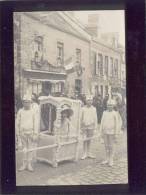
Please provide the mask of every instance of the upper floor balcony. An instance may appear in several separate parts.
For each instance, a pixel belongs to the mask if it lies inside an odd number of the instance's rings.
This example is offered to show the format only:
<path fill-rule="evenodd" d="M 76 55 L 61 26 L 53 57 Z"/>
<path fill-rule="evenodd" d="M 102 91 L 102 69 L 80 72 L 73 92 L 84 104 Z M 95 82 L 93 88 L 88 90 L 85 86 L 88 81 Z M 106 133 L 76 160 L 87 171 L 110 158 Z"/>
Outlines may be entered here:
<path fill-rule="evenodd" d="M 62 66 L 56 66 L 51 64 L 46 60 L 42 60 L 38 62 L 34 60 L 31 60 L 31 69 L 33 70 L 37 70 L 49 72 L 52 73 L 50 72 L 55 73 L 62 73 L 66 74 L 66 70 L 65 70 L 64 66 L 60 65 Z"/>

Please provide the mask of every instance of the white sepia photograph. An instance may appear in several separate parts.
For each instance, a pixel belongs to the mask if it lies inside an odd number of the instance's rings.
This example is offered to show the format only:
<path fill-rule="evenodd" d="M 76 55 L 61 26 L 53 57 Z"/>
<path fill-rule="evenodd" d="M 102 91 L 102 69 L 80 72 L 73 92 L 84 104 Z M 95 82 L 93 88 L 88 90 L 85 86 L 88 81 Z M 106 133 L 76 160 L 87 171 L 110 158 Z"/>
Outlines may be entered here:
<path fill-rule="evenodd" d="M 113 184 L 128 184 L 127 136 L 126 73 L 125 44 L 125 14 L 124 10 L 85 10 L 75 11 L 44 11 L 22 12 L 14 12 L 13 17 L 14 45 L 15 115 L 15 145 L 16 167 L 16 186 L 33 186 L 90 185 Z"/>

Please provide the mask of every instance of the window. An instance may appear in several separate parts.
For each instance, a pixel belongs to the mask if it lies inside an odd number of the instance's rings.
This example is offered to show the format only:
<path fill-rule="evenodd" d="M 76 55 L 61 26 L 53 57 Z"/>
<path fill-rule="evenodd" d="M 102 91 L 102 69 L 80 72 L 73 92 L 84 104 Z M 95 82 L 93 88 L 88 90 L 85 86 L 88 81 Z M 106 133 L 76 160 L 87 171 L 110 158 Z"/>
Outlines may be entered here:
<path fill-rule="evenodd" d="M 41 36 L 36 36 L 34 42 L 35 42 L 34 45 L 35 43 L 35 47 L 34 56 L 35 62 L 37 65 L 40 61 L 41 63 L 41 61 L 43 57 L 43 37 Z"/>
<path fill-rule="evenodd" d="M 114 69 L 114 73 L 115 77 L 118 77 L 118 59 L 115 60 Z"/>
<path fill-rule="evenodd" d="M 36 36 L 35 39 L 36 51 L 43 51 L 43 37 L 41 36 Z"/>
<path fill-rule="evenodd" d="M 113 62 L 113 58 L 111 56 L 110 61 L 110 74 L 113 78 L 113 69 L 114 71 Z"/>
<path fill-rule="evenodd" d="M 76 49 L 76 61 L 77 65 L 81 65 L 81 50 L 80 49 Z"/>
<path fill-rule="evenodd" d="M 63 92 L 64 83 L 58 82 L 60 83 L 54 83 L 52 84 L 52 88 L 51 92 L 54 93 L 59 93 Z"/>
<path fill-rule="evenodd" d="M 41 84 L 36 82 L 32 82 L 32 93 L 35 93 L 36 95 L 40 95 L 39 94 L 41 91 Z"/>
<path fill-rule="evenodd" d="M 92 60 L 93 70 L 96 76 L 98 73 L 98 71 L 96 63 L 96 52 L 92 52 Z"/>
<path fill-rule="evenodd" d="M 35 62 L 38 63 L 40 62 L 38 51 L 35 51 Z"/>
<path fill-rule="evenodd" d="M 108 76 L 108 56 L 105 56 L 105 75 Z"/>
<path fill-rule="evenodd" d="M 75 82 L 75 91 L 77 91 L 80 95 L 82 87 L 82 83 L 80 79 L 76 79 Z"/>
<path fill-rule="evenodd" d="M 97 84 L 95 87 L 95 95 L 97 96 L 99 93 L 99 88 Z"/>
<path fill-rule="evenodd" d="M 103 76 L 103 58 L 102 54 L 98 54 L 98 67 L 99 75 L 102 76 Z"/>
<path fill-rule="evenodd" d="M 105 86 L 105 95 L 108 95 L 108 86 Z"/>
<path fill-rule="evenodd" d="M 62 66 L 64 63 L 64 44 L 60 42 L 57 42 L 57 64 L 58 66 Z"/>

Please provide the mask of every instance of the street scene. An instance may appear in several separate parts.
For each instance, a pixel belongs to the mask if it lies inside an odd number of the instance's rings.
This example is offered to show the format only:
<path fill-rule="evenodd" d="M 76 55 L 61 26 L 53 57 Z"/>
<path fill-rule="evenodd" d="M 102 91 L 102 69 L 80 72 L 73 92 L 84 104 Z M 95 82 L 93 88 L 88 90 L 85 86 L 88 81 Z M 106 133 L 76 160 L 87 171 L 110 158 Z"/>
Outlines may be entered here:
<path fill-rule="evenodd" d="M 35 170 L 33 173 L 25 171 L 23 172 L 17 172 L 17 185 L 23 186 L 32 185 L 86 185 L 109 184 L 115 184 L 128 183 L 127 163 L 126 146 L 125 142 L 126 138 L 126 135 L 124 138 L 120 138 L 119 141 L 117 148 L 115 161 L 116 163 L 113 167 L 109 168 L 110 167 L 101 165 L 101 163 L 104 158 L 105 153 L 104 149 L 104 145 L 98 142 L 93 144 L 92 148 L 94 153 L 96 157 L 96 159 L 92 159 L 88 158 L 84 160 L 80 160 L 77 162 L 68 161 L 60 163 L 58 167 L 54 169 L 46 163 L 43 164 L 39 163 L 35 164 Z M 20 158 L 22 158 L 18 156 L 18 167 L 20 164 Z"/>
<path fill-rule="evenodd" d="M 14 12 L 14 67 L 15 89 L 15 132 L 16 154 L 16 185 L 20 186 L 41 185 L 87 185 L 110 184 L 121 184 L 128 183 L 127 152 L 127 129 L 126 106 L 126 86 L 125 43 L 125 34 L 124 11 L 45 11 L 41 12 Z"/>

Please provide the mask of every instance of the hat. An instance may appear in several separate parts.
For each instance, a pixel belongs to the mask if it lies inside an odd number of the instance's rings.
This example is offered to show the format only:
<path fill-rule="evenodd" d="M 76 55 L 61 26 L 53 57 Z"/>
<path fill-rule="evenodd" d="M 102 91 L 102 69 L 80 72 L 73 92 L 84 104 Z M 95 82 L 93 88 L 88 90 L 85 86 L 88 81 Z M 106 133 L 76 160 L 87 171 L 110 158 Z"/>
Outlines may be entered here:
<path fill-rule="evenodd" d="M 116 104 L 114 100 L 112 99 L 111 99 L 107 101 L 107 105 L 113 105 L 114 106 Z"/>
<path fill-rule="evenodd" d="M 87 95 L 86 98 L 86 100 L 93 100 L 93 96 L 91 95 Z"/>
<path fill-rule="evenodd" d="M 73 111 L 69 105 L 63 104 L 65 105 L 62 105 L 61 113 L 65 112 L 69 112 L 68 113 L 70 116 L 73 115 Z"/>
<path fill-rule="evenodd" d="M 31 101 L 32 99 L 31 95 L 27 94 L 25 94 L 22 99 L 24 101 Z"/>

